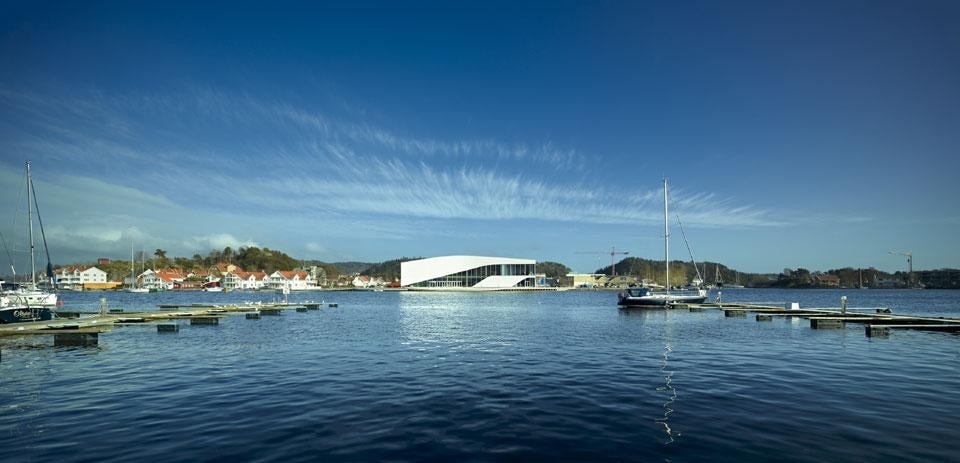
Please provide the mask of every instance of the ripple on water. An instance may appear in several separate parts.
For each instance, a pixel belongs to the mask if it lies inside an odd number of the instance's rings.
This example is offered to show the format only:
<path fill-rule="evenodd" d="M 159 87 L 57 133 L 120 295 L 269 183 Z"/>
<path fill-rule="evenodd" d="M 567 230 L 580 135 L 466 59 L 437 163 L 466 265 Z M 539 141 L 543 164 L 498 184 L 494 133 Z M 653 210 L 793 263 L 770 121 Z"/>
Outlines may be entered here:
<path fill-rule="evenodd" d="M 960 450 L 953 432 L 960 427 L 960 395 L 947 393 L 960 389 L 958 336 L 904 332 L 880 340 L 863 337 L 862 327 L 816 332 L 806 324 L 779 319 L 766 323 L 724 317 L 721 312 L 621 311 L 612 306 L 609 293 L 573 292 L 536 294 L 469 294 L 343 293 L 313 297 L 339 301 L 341 307 L 253 320 L 227 316 L 218 327 L 183 327 L 178 334 L 160 335 L 146 327 L 121 328 L 101 336 L 99 348 L 61 349 L 0 345 L 0 432 L 26 461 L 59 461 L 72 454 L 83 460 L 129 461 L 167 456 L 171 459 L 267 461 L 465 460 L 770 461 L 859 461 L 870 459 L 905 461 L 947 461 Z M 836 293 L 746 292 L 744 298 L 779 300 L 811 295 L 804 305 L 826 304 Z M 921 294 L 921 302 L 942 312 L 957 306 L 956 294 Z M 863 304 L 910 305 L 903 293 L 877 294 Z"/>

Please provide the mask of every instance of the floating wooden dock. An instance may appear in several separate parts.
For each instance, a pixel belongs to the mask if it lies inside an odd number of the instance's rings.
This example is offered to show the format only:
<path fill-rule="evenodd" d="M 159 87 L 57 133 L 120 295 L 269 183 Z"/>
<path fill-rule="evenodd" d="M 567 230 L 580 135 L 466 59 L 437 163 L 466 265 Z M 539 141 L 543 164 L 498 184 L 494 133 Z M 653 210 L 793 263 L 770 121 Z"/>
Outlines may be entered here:
<path fill-rule="evenodd" d="M 57 317 L 53 320 L 0 325 L 0 339 L 19 336 L 54 335 L 54 346 L 97 346 L 100 333 L 108 332 L 117 327 L 148 324 L 156 324 L 158 333 L 178 333 L 181 326 L 170 321 L 187 320 L 190 325 L 218 325 L 221 318 L 232 315 L 245 314 L 247 319 L 260 319 L 261 314 L 278 315 L 287 310 L 292 310 L 305 313 L 319 309 L 325 304 L 329 307 L 337 307 L 337 303 L 315 302 L 305 303 L 256 303 L 236 305 L 217 305 L 201 304 L 179 305 L 161 305 L 157 311 L 130 312 L 119 309 L 95 311 L 55 310 Z"/>
<path fill-rule="evenodd" d="M 797 303 L 788 304 L 784 307 L 765 305 L 730 303 L 714 303 L 710 304 L 677 304 L 672 306 L 673 309 L 687 309 L 692 312 L 701 312 L 708 309 L 722 310 L 725 317 L 745 318 L 749 313 L 756 314 L 756 321 L 761 322 L 771 321 L 776 317 L 809 319 L 811 329 L 845 329 L 848 324 L 862 324 L 867 337 L 887 336 L 893 330 L 915 330 L 960 333 L 960 319 L 954 318 L 905 315 L 896 315 L 888 308 L 800 308 Z"/>

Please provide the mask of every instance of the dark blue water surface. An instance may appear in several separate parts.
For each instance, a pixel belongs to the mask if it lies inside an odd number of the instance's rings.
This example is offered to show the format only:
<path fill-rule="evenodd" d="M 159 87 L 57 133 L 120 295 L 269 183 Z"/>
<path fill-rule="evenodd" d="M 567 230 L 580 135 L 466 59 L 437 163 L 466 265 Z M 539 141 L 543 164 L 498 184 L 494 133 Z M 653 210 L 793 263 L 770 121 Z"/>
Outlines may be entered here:
<path fill-rule="evenodd" d="M 292 294 L 291 300 L 336 300 L 340 307 L 252 320 L 229 315 L 216 326 L 181 325 L 179 333 L 157 333 L 155 326 L 120 327 L 100 336 L 98 347 L 54 348 L 49 337 L 0 339 L 0 460 L 7 461 L 623 461 L 956 461 L 960 452 L 960 335 L 896 330 L 887 338 L 866 338 L 862 324 L 838 330 L 811 330 L 807 321 L 783 319 L 760 323 L 753 318 L 727 318 L 720 312 L 618 310 L 613 292 L 570 292 L 548 293 L 321 292 Z M 960 291 L 797 290 L 793 291 L 733 289 L 724 291 L 724 301 L 799 303 L 806 307 L 838 306 L 840 295 L 848 295 L 850 307 L 891 307 L 895 312 L 960 317 Z M 65 293 L 66 308 L 94 310 L 102 296 L 115 308 L 155 310 L 158 303 L 227 302 L 273 298 L 255 293 L 167 293 L 155 294 Z"/>

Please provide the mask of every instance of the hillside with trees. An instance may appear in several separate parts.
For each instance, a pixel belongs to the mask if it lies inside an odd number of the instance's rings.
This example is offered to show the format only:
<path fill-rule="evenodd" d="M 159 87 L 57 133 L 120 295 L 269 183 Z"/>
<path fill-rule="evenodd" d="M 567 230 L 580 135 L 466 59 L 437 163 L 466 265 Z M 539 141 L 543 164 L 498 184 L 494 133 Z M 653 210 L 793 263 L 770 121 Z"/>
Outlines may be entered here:
<path fill-rule="evenodd" d="M 735 282 L 748 287 L 763 288 L 817 288 L 818 275 L 832 275 L 838 277 L 838 286 L 844 288 L 869 287 L 910 287 L 918 284 L 931 289 L 960 289 L 960 269 L 916 270 L 912 276 L 903 271 L 890 273 L 871 268 L 857 268 L 847 267 L 820 272 L 801 268 L 793 269 L 785 268 L 780 274 L 763 274 L 739 272 L 715 261 L 698 263 L 701 278 L 709 285 L 718 281 L 728 284 Z M 324 269 L 329 280 L 336 280 L 338 276 L 358 274 L 381 277 L 387 282 L 400 278 L 400 263 L 421 257 L 403 257 L 378 263 L 348 262 L 327 263 L 319 261 L 300 261 L 281 251 L 255 247 L 241 247 L 237 250 L 227 247 L 221 250 L 212 250 L 204 256 L 196 254 L 191 257 L 168 257 L 165 250 L 157 249 L 150 255 L 141 251 L 134 259 L 135 272 L 139 274 L 146 268 L 158 269 L 172 267 L 187 271 L 208 269 L 219 263 L 230 263 L 248 271 L 262 270 L 268 273 L 278 270 L 288 270 L 316 265 Z M 630 276 L 663 284 L 665 269 L 663 261 L 628 256 L 615 264 L 617 276 Z M 691 283 L 698 274 L 692 263 L 675 260 L 670 263 L 671 286 L 683 286 Z M 96 266 L 107 273 L 109 281 L 122 281 L 131 274 L 131 262 L 124 260 L 115 260 L 105 264 L 83 263 L 74 266 Z M 570 273 L 570 268 L 559 262 L 544 261 L 537 263 L 537 271 L 551 278 L 558 278 Z M 612 275 L 612 267 L 606 266 L 596 270 L 598 274 Z"/>
<path fill-rule="evenodd" d="M 277 270 L 289 270 L 301 267 L 300 262 L 283 252 L 267 248 L 249 247 L 244 247 L 234 250 L 229 246 L 221 250 L 212 250 L 205 256 L 196 253 L 193 257 L 168 257 L 166 251 L 162 249 L 156 249 L 151 258 L 142 252 L 134 258 L 133 265 L 136 274 L 140 274 L 146 268 L 158 269 L 165 268 L 177 268 L 185 272 L 212 268 L 219 263 L 229 263 L 248 271 L 254 271 L 261 270 L 269 274 Z M 108 263 L 78 263 L 71 266 L 94 266 L 106 272 L 108 281 L 122 281 L 130 276 L 131 270 L 131 262 L 124 260 L 114 260 Z"/>
<path fill-rule="evenodd" d="M 854 268 L 848 267 L 820 272 L 802 268 L 793 269 L 785 268 L 780 274 L 766 274 L 739 272 L 722 264 L 714 262 L 697 263 L 704 283 L 715 284 L 719 275 L 719 281 L 728 284 L 736 282 L 747 287 L 762 288 L 818 288 L 816 275 L 835 275 L 839 280 L 837 286 L 844 288 L 870 287 L 878 287 L 878 282 L 882 282 L 887 287 L 908 287 L 918 283 L 927 289 L 960 289 L 960 269 L 943 269 L 915 271 L 912 277 L 907 272 L 899 271 L 890 273 L 872 268 Z M 615 264 L 617 275 L 626 275 L 657 282 L 663 284 L 665 269 L 664 262 L 635 257 L 628 257 Z M 697 274 L 691 263 L 680 261 L 670 261 L 671 286 L 680 286 L 689 284 Z M 611 275 L 612 271 L 610 265 L 598 269 L 595 273 Z"/>
<path fill-rule="evenodd" d="M 536 269 L 538 273 L 546 274 L 546 278 L 559 278 L 565 276 L 572 271 L 571 269 L 565 265 L 561 263 L 549 261 L 545 261 L 536 263 Z"/>
<path fill-rule="evenodd" d="M 663 284 L 665 276 L 666 267 L 663 261 L 658 261 L 637 257 L 628 257 L 615 264 L 613 268 L 606 266 L 596 270 L 598 274 L 612 275 L 615 267 L 617 276 L 631 276 Z M 688 285 L 697 275 L 697 271 L 690 262 L 676 261 L 670 261 L 670 286 L 681 286 Z M 722 281 L 733 282 L 735 272 L 720 264 L 708 262 L 706 263 L 697 263 L 701 273 L 701 278 L 708 283 L 713 283 L 717 266 L 719 265 L 719 273 Z"/>
<path fill-rule="evenodd" d="M 402 258 L 390 260 L 377 264 L 373 264 L 361 272 L 361 275 L 369 276 L 380 277 L 386 282 L 399 281 L 401 274 L 401 263 L 404 262 L 413 260 L 422 259 L 422 257 L 400 257 Z"/>

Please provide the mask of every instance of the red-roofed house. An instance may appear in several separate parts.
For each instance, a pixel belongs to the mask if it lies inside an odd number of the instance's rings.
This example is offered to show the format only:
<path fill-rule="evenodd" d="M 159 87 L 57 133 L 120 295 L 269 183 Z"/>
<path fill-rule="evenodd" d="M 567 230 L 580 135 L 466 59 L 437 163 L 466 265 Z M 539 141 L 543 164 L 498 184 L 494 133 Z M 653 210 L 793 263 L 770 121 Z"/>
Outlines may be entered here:
<path fill-rule="evenodd" d="M 149 270 L 140 275 L 144 287 L 155 290 L 171 290 L 180 285 L 185 278 L 178 270 L 173 269 Z"/>

